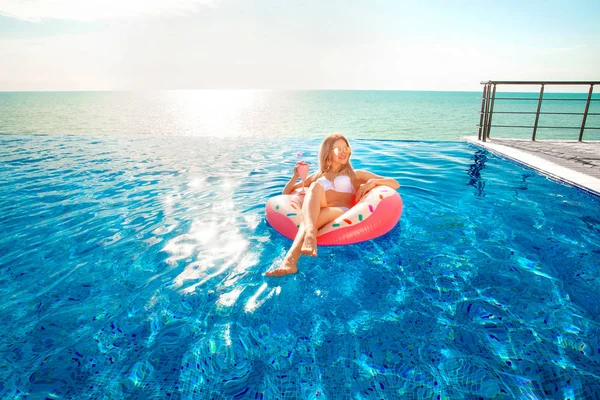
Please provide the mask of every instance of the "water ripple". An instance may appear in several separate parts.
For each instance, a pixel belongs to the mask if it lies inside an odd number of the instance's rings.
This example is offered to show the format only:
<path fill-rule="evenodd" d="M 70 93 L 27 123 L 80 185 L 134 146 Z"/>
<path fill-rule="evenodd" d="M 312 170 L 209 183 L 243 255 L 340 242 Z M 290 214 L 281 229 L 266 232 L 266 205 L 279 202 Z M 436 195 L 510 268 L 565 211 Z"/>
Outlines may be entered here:
<path fill-rule="evenodd" d="M 555 182 L 462 143 L 353 141 L 353 166 L 398 179 L 405 206 L 401 222 L 390 233 L 374 241 L 338 248 L 320 248 L 318 259 L 302 259 L 299 274 L 273 281 L 262 274 L 281 260 L 291 242 L 278 234 L 264 221 L 265 200 L 281 192 L 301 151 L 315 169 L 319 140 L 152 138 L 108 138 L 39 136 L 1 136 L 0 167 L 0 294 L 4 300 L 0 308 L 0 379 L 1 397 L 38 396 L 72 398 L 128 397 L 243 398 L 439 398 L 587 397 L 593 396 L 600 382 L 599 275 L 600 256 L 599 199 Z"/>

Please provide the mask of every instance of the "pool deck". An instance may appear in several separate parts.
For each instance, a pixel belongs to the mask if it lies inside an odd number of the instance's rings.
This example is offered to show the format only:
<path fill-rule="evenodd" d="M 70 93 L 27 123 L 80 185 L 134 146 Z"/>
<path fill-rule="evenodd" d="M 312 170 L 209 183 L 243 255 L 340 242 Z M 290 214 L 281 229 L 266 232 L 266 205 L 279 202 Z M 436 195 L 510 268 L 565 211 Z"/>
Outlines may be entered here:
<path fill-rule="evenodd" d="M 543 140 L 533 141 L 526 139 L 490 138 L 485 142 L 478 140 L 476 136 L 471 137 L 461 137 L 461 139 L 499 155 L 514 160 L 549 176 L 569 183 L 600 196 L 600 141 L 552 140 Z"/>

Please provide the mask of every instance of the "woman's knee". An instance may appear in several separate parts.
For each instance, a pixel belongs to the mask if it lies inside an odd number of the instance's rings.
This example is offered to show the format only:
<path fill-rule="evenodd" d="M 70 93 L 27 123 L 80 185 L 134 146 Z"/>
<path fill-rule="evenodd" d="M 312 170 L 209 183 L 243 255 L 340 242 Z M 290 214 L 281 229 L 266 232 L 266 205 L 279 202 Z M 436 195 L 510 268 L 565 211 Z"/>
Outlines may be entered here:
<path fill-rule="evenodd" d="M 313 205 L 317 202 L 321 208 L 327 206 L 327 203 L 324 189 L 319 183 L 313 182 L 309 187 L 307 194 L 307 196 L 303 205 L 303 211 L 307 207 L 309 203 Z M 309 201 L 305 201 L 308 199 L 310 199 Z"/>
<path fill-rule="evenodd" d="M 323 187 L 318 183 L 316 182 L 312 182 L 308 189 L 308 190 L 314 194 L 316 194 L 320 195 L 323 193 L 324 193 Z"/>

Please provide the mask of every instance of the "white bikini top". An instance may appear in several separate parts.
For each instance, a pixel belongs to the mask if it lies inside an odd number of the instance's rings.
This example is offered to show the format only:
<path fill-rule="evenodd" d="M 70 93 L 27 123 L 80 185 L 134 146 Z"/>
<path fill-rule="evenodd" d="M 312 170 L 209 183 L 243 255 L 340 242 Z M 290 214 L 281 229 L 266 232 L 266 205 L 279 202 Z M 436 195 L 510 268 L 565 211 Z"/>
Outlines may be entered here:
<path fill-rule="evenodd" d="M 346 175 L 338 175 L 332 182 L 324 176 L 321 176 L 316 182 L 320 184 L 324 189 L 326 191 L 330 190 L 334 190 L 338 192 L 347 193 L 354 193 L 355 191 L 351 181 L 350 177 Z"/>

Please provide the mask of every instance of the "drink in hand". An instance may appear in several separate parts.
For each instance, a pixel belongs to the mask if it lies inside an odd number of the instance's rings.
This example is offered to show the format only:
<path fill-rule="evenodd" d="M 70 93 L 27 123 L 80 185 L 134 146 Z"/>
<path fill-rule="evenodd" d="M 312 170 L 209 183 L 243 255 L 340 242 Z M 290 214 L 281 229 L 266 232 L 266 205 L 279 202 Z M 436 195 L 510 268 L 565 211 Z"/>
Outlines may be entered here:
<path fill-rule="evenodd" d="M 300 193 L 305 193 L 304 184 L 304 183 L 308 176 L 309 168 L 309 164 L 308 164 L 303 161 L 301 161 L 298 166 L 298 171 L 300 178 L 302 181 L 302 189 Z"/>

